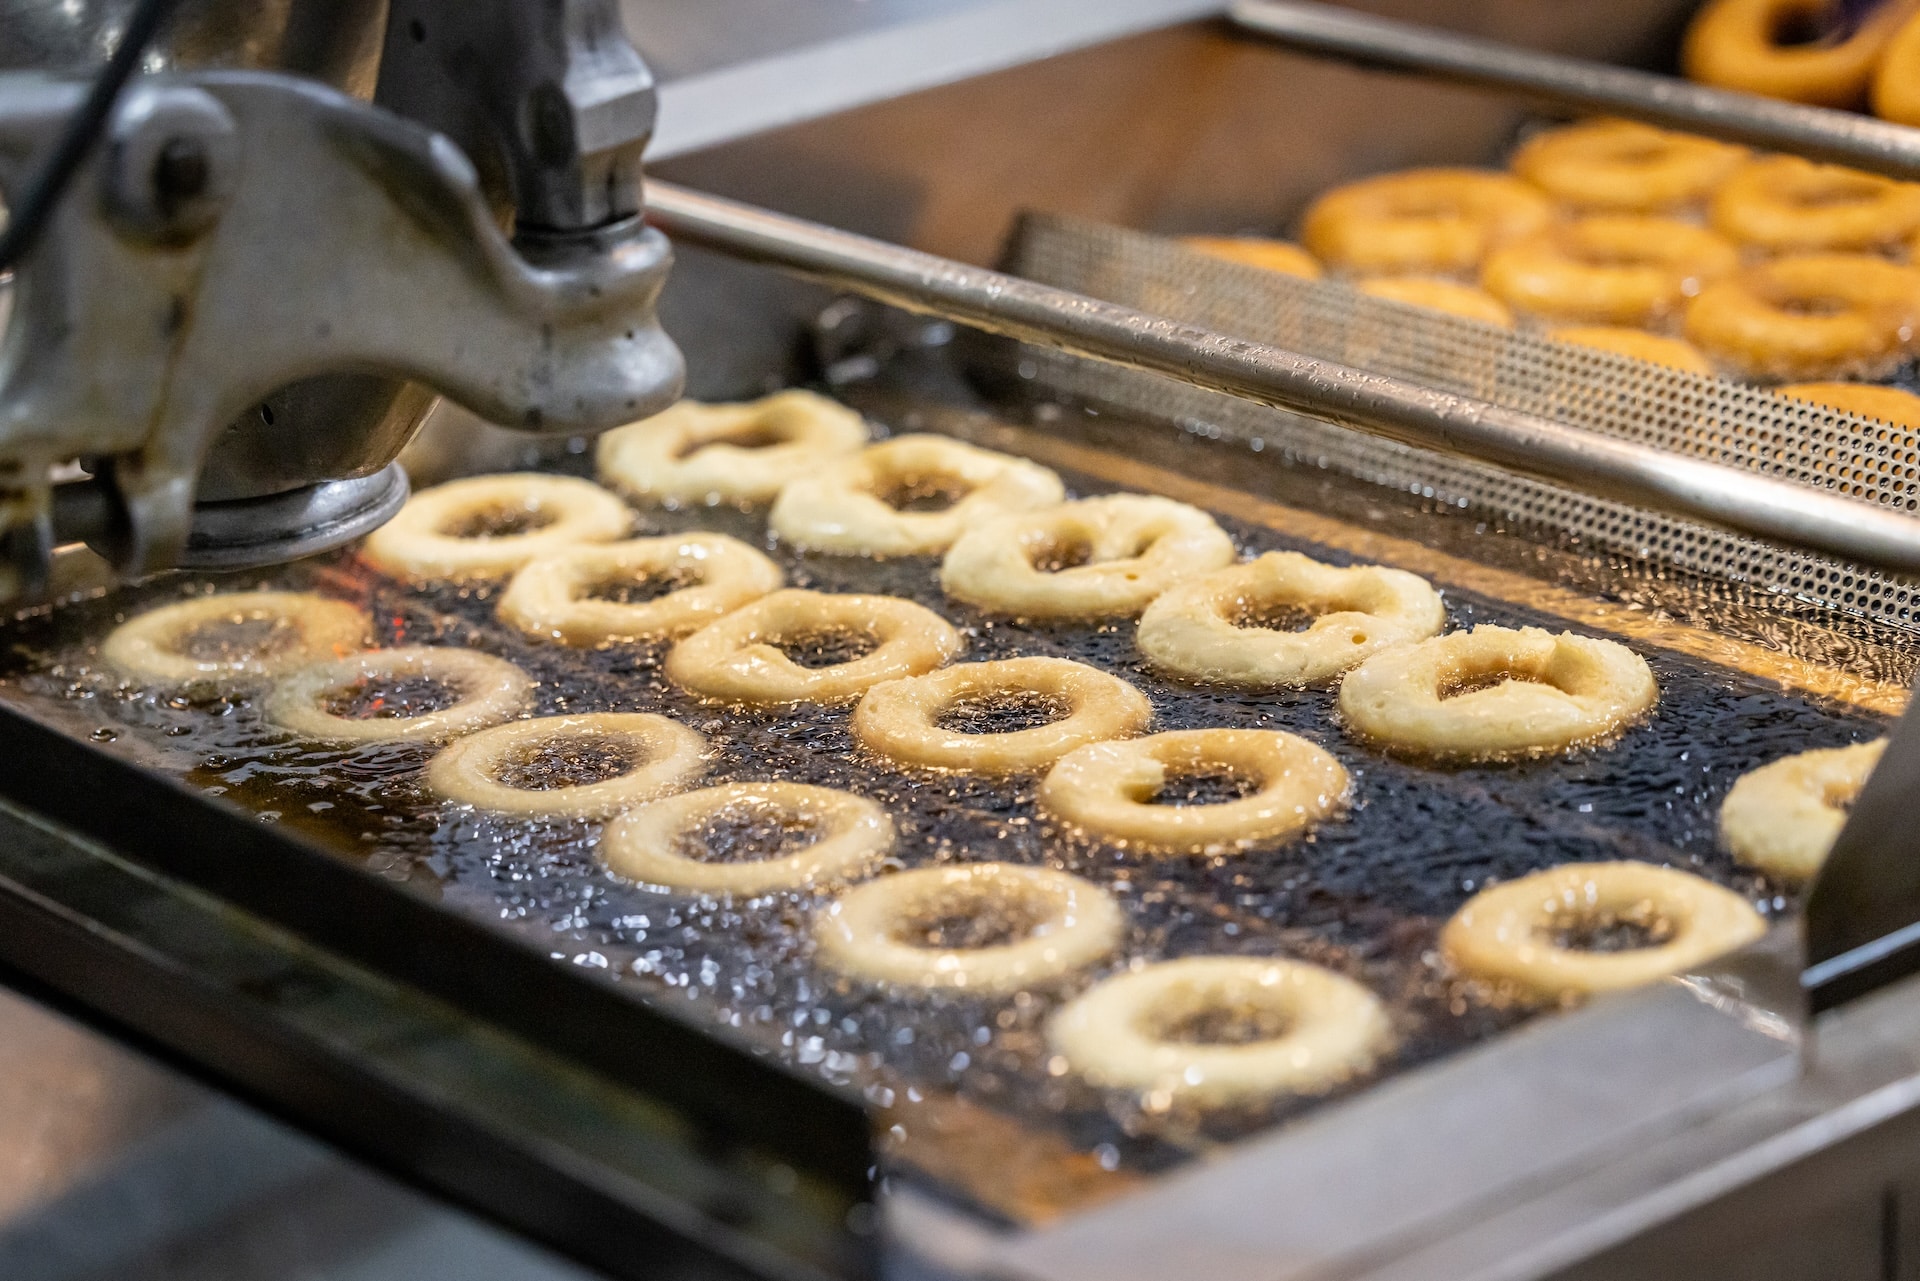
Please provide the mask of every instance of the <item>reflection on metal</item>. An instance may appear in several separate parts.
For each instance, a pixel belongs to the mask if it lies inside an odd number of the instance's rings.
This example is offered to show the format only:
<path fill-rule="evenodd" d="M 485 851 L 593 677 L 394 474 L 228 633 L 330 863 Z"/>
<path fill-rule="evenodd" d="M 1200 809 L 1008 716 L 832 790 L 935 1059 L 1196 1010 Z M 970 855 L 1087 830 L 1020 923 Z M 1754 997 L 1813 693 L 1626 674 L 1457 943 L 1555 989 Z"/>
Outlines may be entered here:
<path fill-rule="evenodd" d="M 1293 50 L 1347 60 L 1364 67 L 1407 72 L 1468 85 L 1509 90 L 1559 106 L 1602 112 L 1856 167 L 1907 180 L 1920 179 L 1920 131 L 1854 113 L 1812 107 L 1686 82 L 1666 76 L 1536 52 L 1319 4 L 1268 0 L 1242 0 L 1232 6 L 1231 19 L 1243 28 Z"/>
<path fill-rule="evenodd" d="M 1304 413 L 1367 433 L 1454 454 L 1609 497 L 1884 568 L 1920 572 L 1920 520 L 1750 472 L 1565 427 L 1550 420 L 1198 328 L 1080 295 L 657 182 L 649 193 L 650 218 L 677 238 L 788 270 L 904 308 L 934 314 L 998 334 L 1173 376 L 1189 383 Z"/>

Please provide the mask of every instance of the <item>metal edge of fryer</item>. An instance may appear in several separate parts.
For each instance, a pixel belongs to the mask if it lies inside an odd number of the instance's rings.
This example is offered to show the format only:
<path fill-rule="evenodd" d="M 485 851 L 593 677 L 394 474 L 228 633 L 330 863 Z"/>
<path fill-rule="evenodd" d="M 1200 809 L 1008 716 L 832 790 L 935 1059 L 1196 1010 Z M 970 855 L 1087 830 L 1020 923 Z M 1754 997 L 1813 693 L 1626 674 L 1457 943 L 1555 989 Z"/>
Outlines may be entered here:
<path fill-rule="evenodd" d="M 68 1008 L 412 1182 L 617 1276 L 643 1274 L 662 1258 L 693 1258 L 722 1275 L 804 1281 L 873 1275 L 877 1245 L 870 1229 L 875 1157 L 866 1109 L 783 1066 L 647 1006 L 503 933 L 429 903 L 332 854 L 0 702 L 0 731 L 10 748 L 0 766 L 0 969 L 8 983 Z M 600 1114 L 626 1118 L 613 1128 L 580 1124 Z"/>

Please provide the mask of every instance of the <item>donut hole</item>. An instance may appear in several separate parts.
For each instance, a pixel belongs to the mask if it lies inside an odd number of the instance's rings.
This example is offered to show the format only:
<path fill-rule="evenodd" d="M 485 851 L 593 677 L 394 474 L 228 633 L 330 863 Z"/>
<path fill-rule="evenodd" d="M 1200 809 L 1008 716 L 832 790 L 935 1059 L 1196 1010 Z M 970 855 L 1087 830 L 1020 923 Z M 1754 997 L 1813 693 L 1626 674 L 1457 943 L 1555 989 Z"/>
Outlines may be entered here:
<path fill-rule="evenodd" d="M 1766 300 L 1777 310 L 1789 316 L 1811 318 L 1821 318 L 1845 315 L 1855 310 L 1856 304 L 1835 295 L 1815 294 L 1786 294 L 1782 293 Z"/>
<path fill-rule="evenodd" d="M 1203 994 L 1197 1002 L 1183 1004 L 1175 1008 L 1149 1009 L 1140 1020 L 1140 1030 L 1151 1039 L 1164 1043 L 1212 1046 L 1245 1046 L 1276 1040 L 1288 1034 L 1297 1022 L 1286 1009 L 1257 999 L 1228 1001 L 1223 994 Z"/>
<path fill-rule="evenodd" d="M 1656 948 L 1668 943 L 1679 933 L 1679 922 L 1645 900 L 1618 909 L 1600 907 L 1558 915 L 1546 933 L 1551 945 L 1559 949 L 1591 953 L 1612 953 Z"/>
<path fill-rule="evenodd" d="M 967 734 L 1013 733 L 1041 727 L 1066 718 L 1072 711 L 1064 700 L 1054 695 L 1028 690 L 1006 690 L 967 695 L 957 698 L 942 709 L 934 719 L 936 727 L 949 732 Z"/>
<path fill-rule="evenodd" d="M 1226 614 L 1227 621 L 1236 628 L 1292 633 L 1306 632 L 1321 615 L 1318 611 L 1296 603 L 1243 598 Z"/>
<path fill-rule="evenodd" d="M 449 710 L 463 700 L 462 691 L 428 676 L 371 676 L 328 692 L 318 700 L 318 705 L 327 715 L 348 720 L 409 719 Z"/>
<path fill-rule="evenodd" d="M 824 827 L 816 816 L 770 805 L 741 803 L 723 807 L 680 836 L 678 844 L 682 856 L 706 863 L 742 863 L 761 862 L 790 855 L 818 841 Z"/>
<path fill-rule="evenodd" d="M 1821 803 L 1826 807 L 1843 814 L 1849 813 L 1864 785 L 1863 781 L 1851 780 L 1835 780 L 1827 783 L 1820 795 Z"/>
<path fill-rule="evenodd" d="M 770 637 L 769 641 L 797 666 L 810 669 L 820 669 L 855 662 L 875 652 L 882 642 L 875 634 L 851 628 L 825 628 Z"/>
<path fill-rule="evenodd" d="M 749 423 L 732 430 L 701 439 L 688 441 L 674 451 L 673 459 L 679 462 L 715 445 L 725 445 L 744 450 L 756 450 L 792 443 L 792 433 L 764 423 Z"/>
<path fill-rule="evenodd" d="M 640 763 L 640 753 L 629 743 L 599 735 L 556 737 L 528 745 L 511 755 L 494 771 L 495 780 L 505 786 L 522 790 L 539 791 L 594 785 L 631 773 Z"/>
<path fill-rule="evenodd" d="M 942 473 L 894 477 L 875 491 L 874 496 L 895 511 L 910 513 L 935 513 L 948 510 L 972 492 L 973 486 L 958 476 Z"/>
<path fill-rule="evenodd" d="M 704 571 L 698 567 L 677 566 L 664 573 L 648 573 L 637 575 L 610 576 L 589 583 L 579 595 L 583 599 L 628 606 L 645 604 L 684 589 L 702 584 L 706 578 Z"/>
<path fill-rule="evenodd" d="M 1874 204 L 1887 196 L 1887 185 L 1864 175 L 1824 174 L 1792 187 L 1782 193 L 1785 200 L 1804 209 L 1821 210 Z"/>
<path fill-rule="evenodd" d="M 1056 573 L 1093 563 L 1094 547 L 1090 539 L 1080 536 L 1059 538 L 1051 537 L 1036 541 L 1028 547 L 1028 558 L 1034 570 L 1044 573 Z"/>
<path fill-rule="evenodd" d="M 558 522 L 559 514 L 545 508 L 521 504 L 493 503 L 468 509 L 442 524 L 436 532 L 450 538 L 474 540 L 523 536 L 550 527 Z"/>
<path fill-rule="evenodd" d="M 1767 41 L 1778 49 L 1807 49 L 1841 43 L 1845 39 L 1844 22 L 1832 22 L 1826 19 L 1823 5 L 1814 4 L 1802 6 L 1782 6 L 1773 12 L 1767 31 Z"/>
<path fill-rule="evenodd" d="M 268 657 L 288 652 L 300 644 L 303 632 L 296 622 L 282 615 L 238 616 L 201 623 L 177 634 L 169 646 L 179 655 L 197 662 L 229 664 L 253 658 Z"/>
<path fill-rule="evenodd" d="M 1190 767 L 1168 766 L 1163 783 L 1145 800 L 1149 804 L 1181 807 L 1226 804 L 1244 799 L 1260 790 L 1263 781 L 1245 772 L 1233 770 L 1215 763 L 1199 763 Z"/>
<path fill-rule="evenodd" d="M 1051 919 L 1052 913 L 1041 906 L 1013 896 L 975 890 L 950 893 L 913 906 L 901 915 L 891 931 L 892 940 L 901 944 L 931 950 L 973 950 L 1012 945 L 1030 937 Z"/>

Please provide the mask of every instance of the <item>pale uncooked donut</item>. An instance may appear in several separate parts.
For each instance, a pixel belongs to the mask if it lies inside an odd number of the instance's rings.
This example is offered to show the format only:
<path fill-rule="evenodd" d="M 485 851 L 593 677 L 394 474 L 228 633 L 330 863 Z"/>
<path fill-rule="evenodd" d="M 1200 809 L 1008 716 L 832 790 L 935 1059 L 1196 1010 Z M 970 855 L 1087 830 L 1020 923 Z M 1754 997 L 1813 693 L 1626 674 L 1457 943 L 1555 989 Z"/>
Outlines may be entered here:
<path fill-rule="evenodd" d="M 414 494 L 396 516 L 366 539 L 364 556 L 383 571 L 416 582 L 505 578 L 534 558 L 575 544 L 605 542 L 623 537 L 631 526 L 632 514 L 618 496 L 582 479 L 536 473 L 518 473 L 458 479 Z M 459 528 L 502 516 L 544 519 L 548 522 L 521 533 L 498 535 L 461 533 Z"/>
<path fill-rule="evenodd" d="M 578 647 L 685 635 L 780 587 L 784 576 L 771 559 L 744 543 L 721 534 L 692 533 L 620 542 L 569 547 L 533 560 L 516 572 L 496 609 L 501 619 L 520 630 Z M 687 580 L 685 585 L 656 598 L 631 605 L 592 597 L 593 590 L 615 584 L 638 584 L 663 578 Z"/>
<path fill-rule="evenodd" d="M 348 604 L 307 593 L 264 591 L 222 594 L 181 601 L 140 614 L 115 628 L 101 644 L 101 659 L 128 679 L 160 685 L 267 678 L 323 659 L 341 657 L 363 647 L 368 639 L 369 620 L 363 611 Z M 200 657 L 188 649 L 196 637 L 224 626 L 236 627 L 267 622 L 275 630 L 258 644 L 239 646 L 236 652 Z"/>
<path fill-rule="evenodd" d="M 906 435 L 873 445 L 855 454 L 828 462 L 784 487 L 770 512 L 770 527 L 784 541 L 801 548 L 843 554 L 898 556 L 944 552 L 971 524 L 991 514 L 1047 507 L 1062 500 L 1065 490 L 1055 473 L 1034 463 L 934 435 Z M 885 498 L 891 491 L 930 485 L 960 491 L 960 497 L 942 511 L 897 511 Z"/>
<path fill-rule="evenodd" d="M 1155 496 L 1120 494 L 1067 503 L 1036 512 L 1011 513 L 973 524 L 948 550 L 941 569 L 942 587 L 949 595 L 988 610 L 1028 618 L 1098 618 L 1136 614 L 1162 593 L 1193 573 L 1231 563 L 1236 553 L 1231 539 L 1207 513 L 1186 504 Z M 1035 564 L 1068 549 L 1086 552 L 1085 562 L 1051 572 Z"/>
<path fill-rule="evenodd" d="M 1385 647 L 1433 636 L 1445 626 L 1446 614 L 1440 595 L 1425 579 L 1403 571 L 1375 566 L 1338 568 L 1292 552 L 1273 552 L 1175 587 L 1158 597 L 1142 615 L 1135 644 L 1158 669 L 1195 681 L 1263 689 L 1324 683 Z M 1279 607 L 1297 608 L 1315 616 L 1304 631 L 1282 631 L 1236 622 L 1244 614 Z"/>
<path fill-rule="evenodd" d="M 686 786 L 706 771 L 706 743 L 700 734 L 664 716 L 640 713 L 598 713 L 555 716 L 510 722 L 464 736 L 439 752 L 430 763 L 424 778 L 431 789 L 447 799 L 489 811 L 526 816 L 603 818 Z M 502 768 L 522 761 L 538 749 L 567 743 L 624 748 L 630 765 L 617 776 L 591 783 L 545 788 L 518 787 L 500 780 Z"/>
<path fill-rule="evenodd" d="M 818 918 L 814 932 L 820 958 L 842 972 L 868 980 L 914 988 L 964 990 L 992 993 L 1014 992 L 1050 982 L 1102 959 L 1116 949 L 1125 925 L 1122 909 L 1109 893 L 1089 881 L 1055 870 L 997 862 L 920 868 L 880 878 L 849 890 Z M 902 936 L 944 919 L 1003 911 L 1027 927 L 1024 936 L 1007 943 L 967 948 L 930 946 Z"/>
<path fill-rule="evenodd" d="M 816 464 L 857 451 L 868 442 L 867 429 L 859 414 L 826 398 L 803 390 L 791 390 L 748 403 L 712 404 L 684 401 L 653 417 L 604 434 L 597 445 L 598 472 L 608 485 L 639 499 L 669 504 L 726 502 L 743 504 L 769 502 L 789 480 L 808 473 Z"/>
<path fill-rule="evenodd" d="M 669 652 L 665 665 L 668 676 L 677 684 L 705 698 L 739 704 L 836 703 L 859 697 L 877 684 L 933 671 L 958 654 L 964 645 L 957 631 L 937 614 L 913 602 L 895 597 L 824 593 L 787 589 L 769 594 L 686 637 Z M 878 647 L 857 659 L 811 669 L 794 662 L 778 646 L 833 632 L 873 637 Z"/>
<path fill-rule="evenodd" d="M 1784 879 L 1807 880 L 1817 872 L 1846 822 L 1847 808 L 1879 761 L 1885 745 L 1884 739 L 1836 749 L 1821 749 L 1788 756 L 1739 777 L 1720 808 L 1720 838 L 1739 862 Z"/>
<path fill-rule="evenodd" d="M 871 800 L 831 788 L 784 782 L 746 782 L 709 787 L 641 805 L 621 816 L 607 829 L 600 850 L 611 872 L 637 882 L 685 892 L 750 896 L 788 890 L 808 890 L 825 883 L 854 879 L 872 869 L 892 850 L 896 829 L 885 811 Z M 703 860 L 685 853 L 684 844 L 706 821 L 741 809 L 813 826 L 815 837 L 793 853 L 758 860 L 729 862 Z"/>
<path fill-rule="evenodd" d="M 1409 754 L 1449 760 L 1495 760 L 1556 751 L 1604 737 L 1641 719 L 1657 700 L 1657 685 L 1644 659 L 1616 642 L 1533 628 L 1480 627 L 1380 652 L 1350 672 L 1341 686 L 1339 706 L 1348 729 L 1361 738 Z M 1450 688 L 1503 678 L 1500 683 L 1447 697 Z"/>
<path fill-rule="evenodd" d="M 1468 901 L 1444 928 L 1440 940 L 1444 955 L 1458 971 L 1512 985 L 1547 999 L 1637 986 L 1702 965 L 1763 935 L 1766 922 L 1743 897 L 1689 873 L 1633 862 L 1566 864 L 1485 889 Z M 1565 946 L 1553 936 L 1557 929 L 1625 920 L 1651 928 L 1663 922 L 1673 927 L 1671 937 L 1655 945 L 1605 953 Z"/>
<path fill-rule="evenodd" d="M 1360 984 L 1320 967 L 1289 960 L 1248 957 L 1205 956 L 1160 962 L 1104 980 L 1056 1012 L 1046 1028 L 1050 1045 L 1075 1070 L 1097 1085 L 1140 1093 L 1163 1105 L 1217 1106 L 1253 1102 L 1281 1093 L 1319 1093 L 1366 1071 L 1392 1046 L 1392 1029 L 1382 1002 Z M 1179 1037 L 1183 1019 L 1263 1013 L 1282 1025 L 1278 1034 L 1237 1044 L 1196 1041 Z"/>
<path fill-rule="evenodd" d="M 1218 728 L 1165 732 L 1131 740 L 1088 744 L 1059 759 L 1043 780 L 1037 798 L 1047 810 L 1090 835 L 1152 850 L 1176 853 L 1217 853 L 1294 837 L 1343 808 L 1349 789 L 1348 772 L 1328 753 L 1302 737 L 1279 731 Z M 1170 778 L 1222 772 L 1255 781 L 1258 790 L 1240 799 L 1214 804 L 1162 805 L 1151 803 Z"/>
<path fill-rule="evenodd" d="M 266 718 L 286 729 L 313 738 L 339 742 L 438 741 L 483 729 L 510 719 L 525 708 L 535 683 L 513 663 L 472 650 L 421 646 L 377 650 L 316 664 L 290 673 L 276 684 L 265 703 Z M 453 706 L 415 716 L 350 718 L 333 714 L 324 705 L 329 696 L 369 680 L 420 678 L 454 687 L 461 697 Z"/>
<path fill-rule="evenodd" d="M 924 676 L 889 682 L 870 689 L 856 708 L 853 723 L 855 737 L 869 749 L 908 765 L 992 774 L 1024 773 L 1044 769 L 1072 750 L 1088 743 L 1130 736 L 1145 728 L 1153 713 L 1144 695 L 1129 683 L 1090 666 L 1059 658 L 1028 657 L 959 665 Z M 971 733 L 942 729 L 935 721 L 955 703 L 1010 695 L 1056 699 L 1069 713 L 1062 719 L 1015 732 Z"/>

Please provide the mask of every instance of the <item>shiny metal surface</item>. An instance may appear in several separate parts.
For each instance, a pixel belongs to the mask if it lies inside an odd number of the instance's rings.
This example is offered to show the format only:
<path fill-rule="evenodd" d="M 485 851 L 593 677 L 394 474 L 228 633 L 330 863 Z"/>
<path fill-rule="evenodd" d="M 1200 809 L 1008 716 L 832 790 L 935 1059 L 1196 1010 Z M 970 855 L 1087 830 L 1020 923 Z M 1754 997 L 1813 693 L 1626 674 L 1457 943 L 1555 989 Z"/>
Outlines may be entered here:
<path fill-rule="evenodd" d="M 1584 490 L 1885 568 L 1920 572 L 1920 520 L 1749 472 L 1567 428 L 1546 419 L 1263 345 L 1228 338 L 1190 325 L 657 182 L 649 196 L 650 218 L 676 237 L 842 287 L 912 311 L 934 314 L 998 334 L 1152 371 L 1390 439 L 1455 454 Z"/>
<path fill-rule="evenodd" d="M 1232 20 L 1244 29 L 1294 50 L 1348 60 L 1364 67 L 1410 72 L 1460 84 L 1514 91 L 1558 106 L 1603 112 L 1865 169 L 1908 180 L 1920 178 L 1920 131 L 1854 113 L 1811 107 L 1682 81 L 1666 76 L 1515 48 L 1509 45 L 1352 12 L 1328 5 L 1277 0 L 1239 0 L 1231 9 Z"/>

